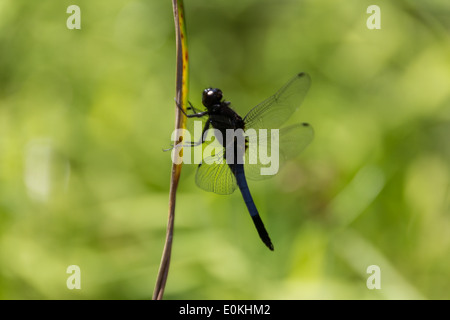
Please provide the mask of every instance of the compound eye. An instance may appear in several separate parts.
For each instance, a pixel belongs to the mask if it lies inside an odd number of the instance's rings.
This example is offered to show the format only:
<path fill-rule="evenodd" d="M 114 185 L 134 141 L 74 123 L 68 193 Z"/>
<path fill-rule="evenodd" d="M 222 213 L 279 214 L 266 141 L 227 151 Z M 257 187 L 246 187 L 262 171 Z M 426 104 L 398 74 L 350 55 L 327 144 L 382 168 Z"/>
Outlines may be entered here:
<path fill-rule="evenodd" d="M 202 101 L 205 106 L 208 107 L 213 105 L 220 104 L 220 103 L 222 99 L 222 92 L 220 89 L 214 88 L 208 88 L 203 91 L 203 97 Z"/>

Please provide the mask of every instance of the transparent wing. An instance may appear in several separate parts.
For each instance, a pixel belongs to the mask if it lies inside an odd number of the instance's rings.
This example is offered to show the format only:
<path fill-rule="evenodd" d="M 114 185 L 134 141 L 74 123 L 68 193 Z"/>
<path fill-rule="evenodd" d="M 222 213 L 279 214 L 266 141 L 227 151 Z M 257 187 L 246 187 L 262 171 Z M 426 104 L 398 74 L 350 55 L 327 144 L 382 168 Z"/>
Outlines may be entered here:
<path fill-rule="evenodd" d="M 287 159 L 297 156 L 302 150 L 306 148 L 313 139 L 314 135 L 314 131 L 312 127 L 306 123 L 296 124 L 278 130 L 278 135 L 277 131 L 267 130 L 265 135 L 262 130 L 249 130 L 248 136 L 249 142 L 246 150 L 244 162 L 244 169 L 246 177 L 252 180 L 261 180 L 269 178 L 277 173 Z"/>
<path fill-rule="evenodd" d="M 270 129 L 274 128 L 278 128 L 291 117 L 301 104 L 310 86 L 311 81 L 309 75 L 305 73 L 299 73 L 290 80 L 280 89 L 273 95 L 250 110 L 244 119 L 246 129 L 253 128 L 257 129 L 262 128 Z"/>
<path fill-rule="evenodd" d="M 225 195 L 233 193 L 237 186 L 236 179 L 228 165 L 226 164 L 223 156 L 223 152 L 220 152 L 219 154 L 205 158 L 202 163 L 198 166 L 195 179 L 197 186 L 206 191 L 213 192 L 217 194 Z"/>

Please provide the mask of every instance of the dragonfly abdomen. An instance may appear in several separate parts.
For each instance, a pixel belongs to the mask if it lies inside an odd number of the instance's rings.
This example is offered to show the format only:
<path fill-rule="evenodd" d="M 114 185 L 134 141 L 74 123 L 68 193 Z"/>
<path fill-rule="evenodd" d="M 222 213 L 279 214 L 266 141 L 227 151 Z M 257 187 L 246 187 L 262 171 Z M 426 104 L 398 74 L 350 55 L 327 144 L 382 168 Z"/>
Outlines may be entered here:
<path fill-rule="evenodd" d="M 245 176 L 243 164 L 234 164 L 229 166 L 236 178 L 237 183 L 243 197 L 246 205 L 251 216 L 258 233 L 261 239 L 268 248 L 273 251 L 274 249 L 273 245 L 266 229 L 261 218 L 251 195 L 249 190 Z"/>

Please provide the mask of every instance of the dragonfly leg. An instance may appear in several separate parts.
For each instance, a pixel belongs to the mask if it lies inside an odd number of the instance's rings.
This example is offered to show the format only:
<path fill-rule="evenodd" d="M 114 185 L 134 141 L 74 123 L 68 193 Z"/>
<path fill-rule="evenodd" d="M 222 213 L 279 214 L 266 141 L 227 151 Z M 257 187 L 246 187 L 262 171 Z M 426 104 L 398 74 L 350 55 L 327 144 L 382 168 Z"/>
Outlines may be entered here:
<path fill-rule="evenodd" d="M 194 107 L 190 101 L 188 101 L 189 107 L 188 106 L 187 110 L 191 110 L 195 113 L 193 114 L 199 113 L 195 107 Z"/>
<path fill-rule="evenodd" d="M 190 115 L 189 116 L 177 101 L 175 101 L 178 108 L 187 118 L 200 118 L 208 114 L 208 112 L 207 111 L 201 112 L 196 112 L 196 110 L 189 101 L 190 106 L 189 108 L 193 110 L 195 113 Z"/>

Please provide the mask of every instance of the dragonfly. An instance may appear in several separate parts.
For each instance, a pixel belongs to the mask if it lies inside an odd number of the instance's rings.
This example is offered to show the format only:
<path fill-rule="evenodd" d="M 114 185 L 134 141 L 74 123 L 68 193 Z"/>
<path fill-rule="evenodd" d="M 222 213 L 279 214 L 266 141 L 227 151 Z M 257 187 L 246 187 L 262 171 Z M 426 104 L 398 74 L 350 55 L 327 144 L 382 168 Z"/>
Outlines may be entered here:
<path fill-rule="evenodd" d="M 206 191 L 224 195 L 233 193 L 238 187 L 261 240 L 273 252 L 274 247 L 250 192 L 247 182 L 247 178 L 251 180 L 261 180 L 273 176 L 261 174 L 263 168 L 269 169 L 268 156 L 259 158 L 254 161 L 249 161 L 251 155 L 257 154 L 258 146 L 265 145 L 268 151 L 277 148 L 280 164 L 301 152 L 312 141 L 314 134 L 312 126 L 307 123 L 300 123 L 281 128 L 302 103 L 309 89 L 311 81 L 307 73 L 302 72 L 295 75 L 274 94 L 254 107 L 242 118 L 231 106 L 230 102 L 224 100 L 222 91 L 217 88 L 206 88 L 202 95 L 202 103 L 206 110 L 198 111 L 191 103 L 187 109 L 194 113 L 189 114 L 178 106 L 187 118 L 206 118 L 201 139 L 197 142 L 184 142 L 182 147 L 195 147 L 205 143 L 206 132 L 210 129 L 215 129 L 216 138 L 221 135 L 219 141 L 223 149 L 204 160 L 198 165 L 195 178 L 197 186 Z M 250 133 L 242 136 L 237 134 L 227 139 L 227 131 Z M 266 135 L 262 135 L 260 129 L 266 129 Z M 257 143 L 249 143 L 249 141 L 257 141 Z M 234 151 L 228 154 L 229 150 Z M 239 143 L 243 139 L 244 143 Z"/>

